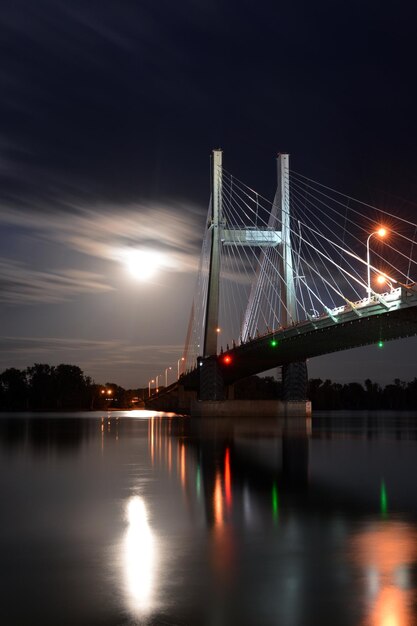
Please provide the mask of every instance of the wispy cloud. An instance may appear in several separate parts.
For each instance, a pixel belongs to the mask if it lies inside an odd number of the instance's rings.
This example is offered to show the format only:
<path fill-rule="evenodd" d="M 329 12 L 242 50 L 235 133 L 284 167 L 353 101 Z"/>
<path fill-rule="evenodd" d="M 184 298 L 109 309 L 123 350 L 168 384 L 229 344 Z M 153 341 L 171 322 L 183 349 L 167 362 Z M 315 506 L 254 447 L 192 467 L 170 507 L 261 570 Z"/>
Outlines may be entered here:
<path fill-rule="evenodd" d="M 24 236 L 28 246 L 35 249 L 37 245 L 47 255 L 45 244 L 57 244 L 69 252 L 65 263 L 55 254 L 51 254 L 47 266 L 34 269 L 21 260 L 14 258 L 13 248 L 9 257 L 0 258 L 0 301 L 10 304 L 51 303 L 67 300 L 80 293 L 97 293 L 115 290 L 108 273 L 109 265 L 97 264 L 97 260 L 116 264 L 124 263 L 127 251 L 145 249 L 162 252 L 162 270 L 170 272 L 195 272 L 199 254 L 199 241 L 201 237 L 202 217 L 195 208 L 131 205 L 125 208 L 107 206 L 88 208 L 71 205 L 66 209 L 53 212 L 36 210 L 18 211 L 0 207 L 0 226 L 12 228 L 11 237 Z"/>
<path fill-rule="evenodd" d="M 187 271 L 195 268 L 195 260 L 201 238 L 201 231 L 203 220 L 201 212 L 195 207 L 182 206 L 140 205 L 130 205 L 125 207 L 104 205 L 86 208 L 74 204 L 67 206 L 65 211 L 57 211 L 53 212 L 36 210 L 18 211 L 0 207 L 0 224 L 11 225 L 27 230 L 32 238 L 40 240 L 47 240 L 65 245 L 71 249 L 89 256 L 118 261 L 120 257 L 120 250 L 124 248 L 145 246 L 158 248 L 170 254 L 171 262 L 168 268 L 177 271 Z"/>
<path fill-rule="evenodd" d="M 21 262 L 0 258 L 0 302 L 11 304 L 31 304 L 40 302 L 49 303 L 55 303 L 67 300 L 81 293 L 97 293 L 110 291 L 114 289 L 102 279 L 103 277 L 87 271 L 71 269 L 67 269 L 60 272 L 49 272 L 33 270 Z"/>
<path fill-rule="evenodd" d="M 75 363 L 81 367 L 86 374 L 91 376 L 98 382 L 111 381 L 133 387 L 138 386 L 140 382 L 163 372 L 165 368 L 171 365 L 173 378 L 175 372 L 175 364 L 182 350 L 182 346 L 175 344 L 162 346 L 158 345 L 133 345 L 127 341 L 115 340 L 101 341 L 44 337 L 0 337 L 0 372 L 9 367 L 25 368 L 36 362 L 44 362 L 55 365 L 61 363 Z"/>

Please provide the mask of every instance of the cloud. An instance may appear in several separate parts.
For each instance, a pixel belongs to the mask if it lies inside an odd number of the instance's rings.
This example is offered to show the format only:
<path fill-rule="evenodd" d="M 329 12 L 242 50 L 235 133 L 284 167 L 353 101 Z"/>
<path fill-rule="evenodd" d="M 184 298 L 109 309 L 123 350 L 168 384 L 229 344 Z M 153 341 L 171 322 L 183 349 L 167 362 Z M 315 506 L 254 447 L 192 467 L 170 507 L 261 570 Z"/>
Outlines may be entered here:
<path fill-rule="evenodd" d="M 45 337 L 0 337 L 0 372 L 9 367 L 23 369 L 35 363 L 48 363 L 54 365 L 61 363 L 78 364 L 86 374 L 91 376 L 98 382 L 112 381 L 121 384 L 126 387 L 135 387 L 144 385 L 150 378 L 162 373 L 166 367 L 171 366 L 170 380 L 172 383 L 176 370 L 177 360 L 181 354 L 183 346 L 175 344 L 162 346 L 153 344 L 147 345 L 134 345 L 128 341 L 114 340 L 102 341 Z"/>
<path fill-rule="evenodd" d="M 46 240 L 64 245 L 68 248 L 88 256 L 109 260 L 120 260 L 121 251 L 125 248 L 145 246 L 158 249 L 167 252 L 171 256 L 172 262 L 169 268 L 176 271 L 185 271 L 194 270 L 202 235 L 203 215 L 196 207 L 191 207 L 175 204 L 170 206 L 134 204 L 126 206 L 116 206 L 104 205 L 87 208 L 69 204 L 66 211 L 45 211 L 36 210 L 16 211 L 6 207 L 0 208 L 0 225 L 12 225 L 28 232 L 33 239 Z"/>
<path fill-rule="evenodd" d="M 117 271 L 112 271 L 103 261 L 115 266 L 126 264 L 127 251 L 144 249 L 160 253 L 163 260 L 162 271 L 186 273 L 195 273 L 198 265 L 199 250 L 203 229 L 202 214 L 194 207 L 133 204 L 125 207 L 105 205 L 84 208 L 77 205 L 68 205 L 66 211 L 26 210 L 17 211 L 0 206 L 0 226 L 5 234 L 4 241 L 24 241 L 24 246 L 11 245 L 8 258 L 3 245 L 3 256 L 0 260 L 0 301 L 10 304 L 51 303 L 67 300 L 80 293 L 102 293 L 117 289 L 116 280 Z M 32 250 L 34 255 L 41 258 L 42 267 L 33 267 L 22 253 L 23 249 Z"/>
<path fill-rule="evenodd" d="M 114 288 L 103 281 L 103 277 L 88 271 L 68 269 L 57 272 L 38 271 L 27 267 L 24 263 L 0 257 L 0 302 L 8 304 L 32 304 L 40 302 L 47 303 L 55 303 L 64 301 L 82 293 L 101 293 L 110 291 Z"/>

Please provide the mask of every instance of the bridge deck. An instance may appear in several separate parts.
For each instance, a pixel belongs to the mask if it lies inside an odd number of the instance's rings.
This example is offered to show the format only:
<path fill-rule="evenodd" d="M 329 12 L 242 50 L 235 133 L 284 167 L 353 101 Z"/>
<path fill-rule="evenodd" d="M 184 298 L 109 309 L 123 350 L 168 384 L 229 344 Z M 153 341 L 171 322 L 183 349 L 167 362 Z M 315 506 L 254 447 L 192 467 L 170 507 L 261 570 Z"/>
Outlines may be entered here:
<path fill-rule="evenodd" d="M 380 299 L 372 298 L 332 311 L 332 315 L 312 319 L 277 332 L 272 332 L 226 352 L 231 356 L 231 364 L 222 366 L 225 382 L 229 384 L 242 378 L 285 364 L 334 352 L 384 341 L 417 335 L 417 293 L 415 287 L 405 290 L 401 288 L 390 294 L 383 294 Z M 274 348 L 270 343 L 273 339 L 278 343 Z"/>
<path fill-rule="evenodd" d="M 248 376 L 257 374 L 285 364 L 330 353 L 390 340 L 417 335 L 417 289 L 415 284 L 407 288 L 401 287 L 392 292 L 375 296 L 329 311 L 329 314 L 302 322 L 287 328 L 275 331 L 254 339 L 227 351 L 231 358 L 230 364 L 226 365 L 220 358 L 225 383 L 230 384 Z M 185 387 L 192 389 L 198 387 L 198 372 L 196 368 L 180 380 Z M 274 338 L 276 346 L 270 345 Z"/>
<path fill-rule="evenodd" d="M 310 319 L 287 328 L 271 332 L 228 350 L 223 356 L 230 355 L 232 360 L 226 365 L 221 357 L 219 359 L 225 384 L 231 384 L 245 377 L 253 375 L 290 363 L 330 353 L 406 337 L 417 335 L 417 285 L 406 288 L 399 288 L 388 294 L 365 299 L 330 311 L 328 315 Z M 190 390 L 197 390 L 199 382 L 198 368 L 181 377 L 180 384 Z M 168 394 L 176 390 L 178 382 L 163 391 Z M 271 341 L 275 339 L 276 345 L 272 345 Z"/>

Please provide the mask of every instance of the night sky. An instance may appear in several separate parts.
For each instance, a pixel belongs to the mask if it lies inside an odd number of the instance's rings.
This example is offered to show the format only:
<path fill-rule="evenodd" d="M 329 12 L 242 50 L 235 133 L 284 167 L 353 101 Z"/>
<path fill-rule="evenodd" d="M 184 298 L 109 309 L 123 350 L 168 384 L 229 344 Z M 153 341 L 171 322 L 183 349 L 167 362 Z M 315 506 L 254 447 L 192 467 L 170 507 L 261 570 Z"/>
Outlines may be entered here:
<path fill-rule="evenodd" d="M 210 191 L 210 151 L 222 146 L 225 168 L 272 199 L 275 185 L 275 155 L 288 150 L 293 168 L 332 187 L 417 222 L 417 71 L 416 3 L 354 0 L 348 2 L 200 0 L 89 1 L 85 0 L 4 0 L 0 8 L 0 67 L 0 371 L 10 366 L 23 368 L 36 362 L 77 364 L 98 382 L 112 381 L 127 387 L 142 386 L 182 355 Z M 309 375 L 341 381 L 372 379 L 387 382 L 396 377 L 409 380 L 416 376 L 415 359 L 417 341 L 412 339 L 310 360 Z M 127 251 L 143 247 L 162 253 L 165 262 L 152 280 L 140 283 L 129 274 L 123 260 Z"/>

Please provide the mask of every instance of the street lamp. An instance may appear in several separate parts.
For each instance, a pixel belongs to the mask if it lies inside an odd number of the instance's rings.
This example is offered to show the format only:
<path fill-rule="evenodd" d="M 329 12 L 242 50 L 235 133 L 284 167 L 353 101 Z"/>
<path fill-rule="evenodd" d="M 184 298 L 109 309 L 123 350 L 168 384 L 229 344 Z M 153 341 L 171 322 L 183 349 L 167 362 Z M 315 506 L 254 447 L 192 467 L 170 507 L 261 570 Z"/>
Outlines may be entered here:
<path fill-rule="evenodd" d="M 390 290 L 390 292 L 394 291 L 394 287 L 392 282 L 390 281 L 394 279 L 391 279 L 387 276 L 383 274 L 380 274 L 376 279 L 376 280 L 380 286 L 381 285 L 387 284 Z"/>
<path fill-rule="evenodd" d="M 165 369 L 165 387 L 169 386 L 168 385 L 168 370 L 172 370 L 172 367 L 170 366 Z"/>
<path fill-rule="evenodd" d="M 159 393 L 160 381 L 163 377 L 163 374 L 161 373 L 156 376 L 156 393 Z"/>
<path fill-rule="evenodd" d="M 151 395 L 151 384 L 155 383 L 155 380 L 153 379 L 151 380 L 149 380 L 148 385 L 148 397 L 152 396 Z"/>
<path fill-rule="evenodd" d="M 186 361 L 184 357 L 181 357 L 177 362 L 177 379 L 179 379 L 180 375 L 180 362 Z"/>
<path fill-rule="evenodd" d="M 371 289 L 370 268 L 370 240 L 375 234 L 382 238 L 386 236 L 387 231 L 384 227 L 380 227 L 379 229 L 373 232 L 368 236 L 367 241 L 367 290 L 368 298 L 372 297 L 371 296 Z"/>

